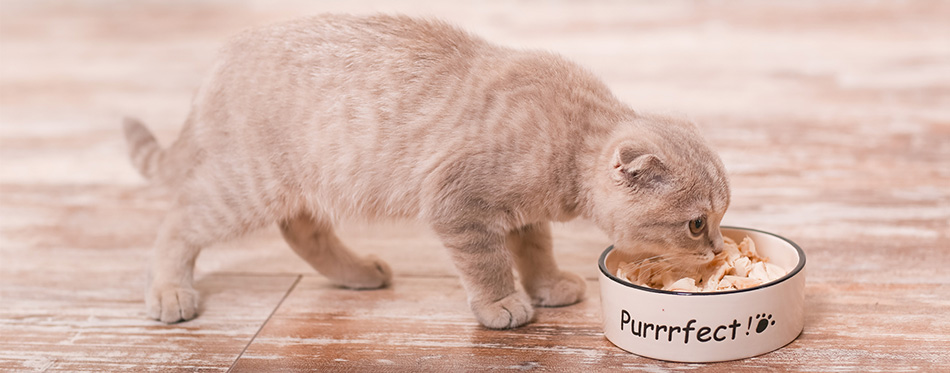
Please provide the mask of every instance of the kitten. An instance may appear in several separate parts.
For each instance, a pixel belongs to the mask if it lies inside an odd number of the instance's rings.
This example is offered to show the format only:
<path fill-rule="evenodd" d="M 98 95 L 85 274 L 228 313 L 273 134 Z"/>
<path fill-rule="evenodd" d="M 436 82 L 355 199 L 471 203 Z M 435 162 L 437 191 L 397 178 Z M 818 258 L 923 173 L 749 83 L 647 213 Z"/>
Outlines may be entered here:
<path fill-rule="evenodd" d="M 125 131 L 133 163 L 143 176 L 175 192 L 175 202 L 162 223 L 154 247 L 146 305 L 148 316 L 169 323 L 195 318 L 199 299 L 193 287 L 193 265 L 201 248 L 275 222 L 292 249 L 334 284 L 364 290 L 388 285 L 393 277 L 390 268 L 377 257 L 357 257 L 334 233 L 333 224 L 347 218 L 411 218 L 426 221 L 449 249 L 478 322 L 489 328 L 512 328 L 531 321 L 534 306 L 562 306 L 581 301 L 587 285 L 580 276 L 559 270 L 553 258 L 550 223 L 582 216 L 594 220 L 621 249 L 659 253 L 695 262 L 707 261 L 723 246 L 718 224 L 729 203 L 729 187 L 721 161 L 687 121 L 638 113 L 622 103 L 592 74 L 554 54 L 497 47 L 445 23 L 398 16 L 361 17 L 326 15 L 292 21 L 245 32 L 227 44 L 208 78 L 197 93 L 179 139 L 165 150 L 139 121 L 126 118 Z M 516 286 L 512 266 L 517 267 L 522 287 Z"/>

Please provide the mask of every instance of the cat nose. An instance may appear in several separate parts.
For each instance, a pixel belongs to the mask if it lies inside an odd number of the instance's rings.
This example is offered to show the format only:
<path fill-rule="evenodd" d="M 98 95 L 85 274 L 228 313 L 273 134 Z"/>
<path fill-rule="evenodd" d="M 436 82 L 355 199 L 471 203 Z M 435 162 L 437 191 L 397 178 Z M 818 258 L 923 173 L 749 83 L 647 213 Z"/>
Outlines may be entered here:
<path fill-rule="evenodd" d="M 722 252 L 724 248 L 724 244 L 722 240 L 721 239 L 713 243 L 712 251 L 714 254 L 718 254 Z"/>

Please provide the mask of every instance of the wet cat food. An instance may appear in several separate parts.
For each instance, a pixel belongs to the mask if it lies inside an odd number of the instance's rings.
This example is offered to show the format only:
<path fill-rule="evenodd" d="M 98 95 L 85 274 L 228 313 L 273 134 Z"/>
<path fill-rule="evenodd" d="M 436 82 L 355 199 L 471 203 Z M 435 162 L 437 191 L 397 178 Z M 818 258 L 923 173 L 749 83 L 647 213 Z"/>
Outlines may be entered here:
<path fill-rule="evenodd" d="M 620 278 L 636 285 L 662 290 L 685 292 L 711 292 L 748 289 L 780 278 L 787 273 L 785 269 L 769 262 L 767 258 L 758 255 L 753 241 L 747 236 L 738 244 L 728 237 L 724 238 L 725 247 L 722 252 L 716 255 L 713 261 L 693 274 L 684 274 L 674 270 L 664 263 L 649 259 L 640 261 L 619 263 L 615 275 Z"/>

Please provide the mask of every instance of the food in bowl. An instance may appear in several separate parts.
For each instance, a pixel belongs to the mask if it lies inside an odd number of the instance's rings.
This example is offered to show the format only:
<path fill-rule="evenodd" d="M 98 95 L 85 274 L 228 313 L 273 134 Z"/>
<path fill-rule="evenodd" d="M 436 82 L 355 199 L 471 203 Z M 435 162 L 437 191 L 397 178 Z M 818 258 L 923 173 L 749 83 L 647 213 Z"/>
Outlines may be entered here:
<path fill-rule="evenodd" d="M 655 258 L 628 262 L 620 262 L 616 270 L 615 276 L 633 284 L 661 290 L 685 292 L 714 292 L 746 289 L 779 279 L 787 273 L 785 269 L 768 261 L 768 257 L 760 256 L 756 250 L 754 241 L 746 235 L 738 245 L 732 238 L 724 237 L 724 249 L 708 264 L 689 275 L 682 276 L 663 265 L 657 265 Z"/>
<path fill-rule="evenodd" d="M 729 291 L 703 292 L 668 291 L 633 284 L 616 276 L 617 268 L 621 262 L 630 262 L 635 258 L 629 253 L 610 247 L 605 250 L 599 260 L 599 278 L 604 334 L 607 339 L 619 348 L 646 357 L 677 362 L 708 362 L 733 360 L 759 355 L 782 347 L 794 341 L 804 328 L 805 252 L 793 242 L 775 234 L 754 229 L 722 226 L 722 235 L 740 243 L 747 235 L 754 243 L 757 254 L 789 272 L 779 279 L 749 288 Z"/>

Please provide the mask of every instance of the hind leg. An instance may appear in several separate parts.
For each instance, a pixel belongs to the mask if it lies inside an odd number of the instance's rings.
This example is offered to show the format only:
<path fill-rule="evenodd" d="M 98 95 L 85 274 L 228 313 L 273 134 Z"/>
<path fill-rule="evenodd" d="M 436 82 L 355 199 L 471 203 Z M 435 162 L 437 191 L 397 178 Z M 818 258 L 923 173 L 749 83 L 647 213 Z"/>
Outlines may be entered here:
<path fill-rule="evenodd" d="M 167 323 L 189 320 L 197 316 L 199 294 L 193 287 L 193 276 L 195 261 L 200 251 L 202 243 L 194 233 L 185 228 L 191 223 L 181 209 L 176 209 L 167 215 L 158 235 L 152 254 L 148 288 L 146 292 L 146 309 L 149 317 Z"/>
<path fill-rule="evenodd" d="M 358 256 L 347 248 L 334 233 L 331 225 L 320 221 L 307 214 L 302 214 L 294 218 L 279 223 L 284 238 L 292 249 L 315 269 L 335 284 L 343 287 L 355 289 L 372 289 L 384 287 L 390 283 L 392 278 L 392 273 L 388 265 L 383 261 L 371 255 L 364 258 Z"/>
<path fill-rule="evenodd" d="M 191 180 L 181 187 L 174 206 L 166 216 L 159 231 L 152 253 L 149 283 L 146 293 L 146 309 L 149 317 L 168 323 L 188 320 L 197 316 L 199 296 L 193 286 L 195 261 L 202 248 L 226 239 L 236 237 L 278 219 L 260 197 L 256 199 L 247 196 L 255 195 L 248 192 L 237 183 L 228 184 L 209 182 L 215 180 L 221 180 L 222 176 Z M 208 175 L 206 168 L 201 174 Z"/>
<path fill-rule="evenodd" d="M 550 223 L 540 223 L 526 226 L 509 232 L 507 239 L 507 245 L 514 255 L 523 286 L 532 299 L 533 304 L 541 306 L 562 306 L 576 303 L 582 299 L 586 290 L 586 282 L 577 274 L 561 271 L 555 262 L 553 255 Z"/>

